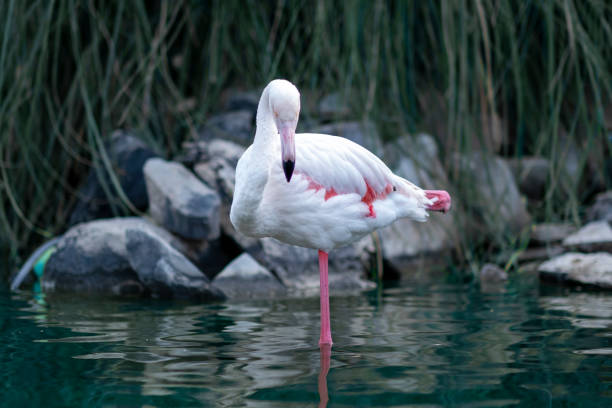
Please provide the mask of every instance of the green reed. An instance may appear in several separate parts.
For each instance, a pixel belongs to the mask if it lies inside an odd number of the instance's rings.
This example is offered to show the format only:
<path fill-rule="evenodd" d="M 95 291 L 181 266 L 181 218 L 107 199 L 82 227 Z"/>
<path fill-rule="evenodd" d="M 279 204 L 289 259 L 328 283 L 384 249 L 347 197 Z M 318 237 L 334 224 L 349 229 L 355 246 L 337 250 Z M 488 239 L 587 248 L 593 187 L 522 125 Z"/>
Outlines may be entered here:
<path fill-rule="evenodd" d="M 275 76 L 294 81 L 304 93 L 304 116 L 313 114 L 311 99 L 333 90 L 348 96 L 356 118 L 373 119 L 387 141 L 408 132 L 425 131 L 435 135 L 452 180 L 452 151 L 497 150 L 505 157 L 540 155 L 552 160 L 546 199 L 529 207 L 536 220 L 568 220 L 578 223 L 584 201 L 611 181 L 603 169 L 611 147 L 606 135 L 605 110 L 610 104 L 612 48 L 612 6 L 604 0 L 538 0 L 378 1 L 182 1 L 0 0 L 0 247 L 16 257 L 31 245 L 62 231 L 88 169 L 113 171 L 103 144 L 114 128 L 131 128 L 168 157 L 178 152 L 183 141 L 195 137 L 197 128 L 216 107 L 220 92 L 229 85 L 259 88 Z M 461 235 L 459 248 L 470 253 L 486 253 L 517 242 L 517 238 L 500 231 L 481 235 L 481 240 Z M 132 212 L 116 178 L 101 179 L 106 193 L 113 198 L 116 215 Z M 470 183 L 454 179 L 456 203 L 468 203 L 474 198 Z M 567 154 L 577 155 L 577 178 L 566 177 Z M 600 177 L 599 185 L 584 184 L 586 173 Z M 463 222 L 468 223 L 474 209 L 464 204 Z M 490 146 L 491 133 L 502 147 Z"/>

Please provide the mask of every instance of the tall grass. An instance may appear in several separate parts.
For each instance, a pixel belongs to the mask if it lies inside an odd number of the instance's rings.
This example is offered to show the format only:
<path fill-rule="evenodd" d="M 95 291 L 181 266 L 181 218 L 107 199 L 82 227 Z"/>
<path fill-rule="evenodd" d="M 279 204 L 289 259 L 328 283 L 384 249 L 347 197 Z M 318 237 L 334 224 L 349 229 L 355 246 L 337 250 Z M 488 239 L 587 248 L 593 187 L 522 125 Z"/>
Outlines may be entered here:
<path fill-rule="evenodd" d="M 77 195 L 77 188 L 88 168 L 112 170 L 103 143 L 114 128 L 131 128 L 170 157 L 179 150 L 181 142 L 195 136 L 196 129 L 216 107 L 220 91 L 228 86 L 260 87 L 275 76 L 292 80 L 309 96 L 337 90 L 350 96 L 356 117 L 374 119 L 387 140 L 418 129 L 434 133 L 447 160 L 452 151 L 470 151 L 480 145 L 489 150 L 492 132 L 500 140 L 502 156 L 542 155 L 552 160 L 548 198 L 530 210 L 540 219 L 579 219 L 582 203 L 594 189 L 580 186 L 581 177 L 570 179 L 562 173 L 568 146 L 573 142 L 581 173 L 589 167 L 610 185 L 603 168 L 611 146 L 605 135 L 604 113 L 610 102 L 612 43 L 612 5 L 604 0 L 536 0 L 380 1 L 356 0 L 343 2 L 321 1 L 172 1 L 118 0 L 110 2 L 87 0 L 0 0 L 0 247 L 17 257 L 27 246 L 61 231 Z M 131 212 L 117 180 L 100 178 L 109 196 L 119 197 L 114 210 L 118 215 Z M 470 190 L 460 190 L 458 200 L 470 198 Z M 479 244 L 466 243 L 466 247 L 476 251 Z"/>

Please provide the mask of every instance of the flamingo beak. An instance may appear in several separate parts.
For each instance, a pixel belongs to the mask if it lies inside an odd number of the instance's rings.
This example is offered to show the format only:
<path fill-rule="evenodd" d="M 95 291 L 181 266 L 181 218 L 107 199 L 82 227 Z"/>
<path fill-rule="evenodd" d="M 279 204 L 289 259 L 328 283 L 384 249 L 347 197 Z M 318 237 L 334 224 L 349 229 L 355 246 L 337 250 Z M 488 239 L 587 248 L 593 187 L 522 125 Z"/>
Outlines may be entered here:
<path fill-rule="evenodd" d="M 290 182 L 295 166 L 295 127 L 290 124 L 283 124 L 279 127 L 279 131 L 281 139 L 281 151 L 283 169 L 287 182 Z"/>

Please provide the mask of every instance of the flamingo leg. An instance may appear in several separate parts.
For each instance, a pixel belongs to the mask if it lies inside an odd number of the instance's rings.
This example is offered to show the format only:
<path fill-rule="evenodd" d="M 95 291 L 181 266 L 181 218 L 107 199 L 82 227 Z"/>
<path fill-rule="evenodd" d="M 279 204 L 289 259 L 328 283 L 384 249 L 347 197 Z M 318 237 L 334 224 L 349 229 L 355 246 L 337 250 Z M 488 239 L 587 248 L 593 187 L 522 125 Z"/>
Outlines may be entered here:
<path fill-rule="evenodd" d="M 320 281 L 320 298 L 321 320 L 321 327 L 319 345 L 327 345 L 331 346 L 332 342 L 330 324 L 329 292 L 328 277 L 328 254 L 320 249 L 318 252 L 319 259 Z"/>

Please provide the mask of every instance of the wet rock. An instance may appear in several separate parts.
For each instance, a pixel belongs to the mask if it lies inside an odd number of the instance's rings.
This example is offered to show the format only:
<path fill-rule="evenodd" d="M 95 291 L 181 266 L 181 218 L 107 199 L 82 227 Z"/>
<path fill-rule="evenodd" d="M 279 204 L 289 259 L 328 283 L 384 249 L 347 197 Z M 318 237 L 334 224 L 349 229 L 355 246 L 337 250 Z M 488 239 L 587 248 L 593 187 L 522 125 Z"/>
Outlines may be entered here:
<path fill-rule="evenodd" d="M 230 298 L 254 298 L 273 297 L 285 293 L 286 289 L 271 272 L 259 264 L 248 254 L 244 253 L 235 259 L 224 268 L 213 280 L 213 284 L 219 288 Z"/>
<path fill-rule="evenodd" d="M 569 236 L 563 241 L 563 245 L 569 248 L 575 249 L 586 252 L 592 252 L 603 251 L 612 252 L 612 227 L 608 221 L 596 221 L 588 224 Z"/>
<path fill-rule="evenodd" d="M 320 101 L 317 107 L 317 111 L 320 118 L 324 120 L 341 119 L 345 119 L 350 113 L 350 108 L 345 98 L 342 97 L 340 93 L 334 92 L 323 97 Z"/>
<path fill-rule="evenodd" d="M 507 273 L 501 268 L 495 264 L 487 263 L 481 268 L 479 272 L 479 276 L 480 282 L 493 283 L 501 282 L 505 282 L 508 278 Z"/>
<path fill-rule="evenodd" d="M 544 198 L 547 186 L 547 181 L 550 165 L 549 160 L 539 157 L 524 157 L 520 159 L 512 159 L 507 161 L 517 181 L 520 191 L 529 198 L 535 200 Z"/>
<path fill-rule="evenodd" d="M 253 115 L 256 113 L 259 101 L 260 93 L 257 91 L 248 91 L 236 89 L 229 89 L 225 94 L 223 98 L 224 99 L 223 110 L 228 111 L 250 111 Z"/>
<path fill-rule="evenodd" d="M 587 214 L 587 221 L 595 221 L 599 220 L 612 221 L 612 190 L 597 194 L 594 204 L 588 209 Z"/>
<path fill-rule="evenodd" d="M 546 245 L 563 241 L 568 236 L 576 231 L 576 227 L 574 225 L 566 223 L 543 223 L 541 224 L 537 224 L 532 227 L 531 234 L 531 242 L 537 245 Z"/>
<path fill-rule="evenodd" d="M 167 298 L 190 299 L 202 301 L 221 300 L 225 298 L 224 294 L 217 288 L 211 284 L 206 276 L 183 255 L 158 236 L 150 231 L 144 231 L 140 229 L 126 229 L 126 246 L 128 253 L 129 264 L 136 273 L 140 282 L 145 286 L 152 297 L 157 298 Z"/>
<path fill-rule="evenodd" d="M 218 194 L 200 181 L 188 170 L 180 164 L 157 159 L 151 159 L 145 164 L 144 171 L 147 188 L 150 200 L 150 213 L 155 220 L 170 231 L 188 239 L 204 239 L 211 240 L 219 237 L 220 232 L 219 221 L 219 215 L 220 199 Z"/>
<path fill-rule="evenodd" d="M 471 210 L 472 218 L 470 227 L 478 231 L 488 231 L 495 236 L 500 236 L 506 234 L 508 230 L 513 233 L 518 233 L 530 223 L 530 216 L 527 211 L 524 200 L 520 196 L 519 191 L 511 171 L 505 161 L 497 157 L 478 152 L 466 155 L 455 154 L 453 158 L 455 168 L 460 177 L 458 184 L 463 191 L 469 191 L 473 199 L 464 203 Z"/>
<path fill-rule="evenodd" d="M 141 218 L 129 217 L 99 220 L 77 225 L 66 232 L 57 245 L 56 249 L 47 262 L 42 280 L 42 289 L 47 292 L 66 292 L 86 294 L 90 293 L 119 296 L 148 295 L 148 288 L 140 280 L 137 274 L 130 265 L 129 256 L 126 247 L 126 230 L 142 231 L 174 244 L 175 242 L 169 233 Z"/>
<path fill-rule="evenodd" d="M 106 150 L 114 171 L 125 194 L 135 208 L 144 211 L 148 206 L 148 198 L 142 170 L 145 162 L 150 158 L 158 156 L 146 144 L 135 136 L 126 131 L 115 131 L 111 136 L 110 141 L 105 144 Z M 112 184 L 109 175 L 103 167 L 100 173 L 91 168 L 85 183 L 80 189 L 78 195 L 79 199 L 70 217 L 69 225 L 71 225 L 100 218 L 106 218 L 114 216 L 111 204 L 118 207 L 121 201 Z M 109 201 L 102 184 L 107 186 L 113 194 Z M 101 175 L 103 182 L 98 179 Z"/>
<path fill-rule="evenodd" d="M 383 145 L 375 125 L 372 121 L 366 121 L 364 122 L 341 122 L 333 123 L 313 128 L 310 132 L 327 134 L 339 136 L 346 138 L 366 148 L 377 155 L 381 155 L 383 152 Z"/>
<path fill-rule="evenodd" d="M 253 141 L 255 130 L 254 120 L 255 116 L 254 112 L 250 110 L 241 110 L 218 114 L 210 117 L 203 128 L 199 133 L 198 139 L 204 141 L 209 141 L 216 138 L 232 141 L 244 146 L 250 145 Z"/>
<path fill-rule="evenodd" d="M 612 289 L 612 254 L 606 253 L 598 253 L 586 254 L 571 252 L 552 259 L 546 262 L 542 263 L 538 269 L 542 280 L 552 281 L 576 285 L 584 285 L 608 290 Z"/>

